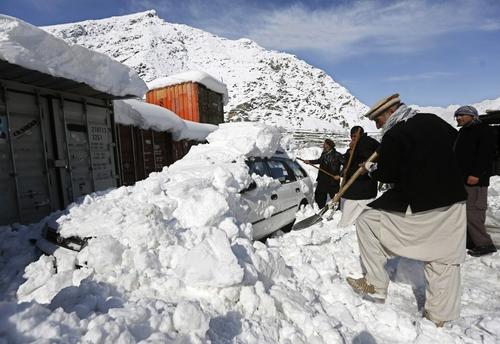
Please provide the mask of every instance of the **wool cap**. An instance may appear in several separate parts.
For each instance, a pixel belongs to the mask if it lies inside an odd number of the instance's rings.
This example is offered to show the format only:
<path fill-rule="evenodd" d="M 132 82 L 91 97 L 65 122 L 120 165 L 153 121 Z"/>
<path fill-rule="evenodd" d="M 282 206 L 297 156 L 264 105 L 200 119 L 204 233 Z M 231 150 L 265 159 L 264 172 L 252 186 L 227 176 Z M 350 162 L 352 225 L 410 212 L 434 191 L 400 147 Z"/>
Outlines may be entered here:
<path fill-rule="evenodd" d="M 392 106 L 401 102 L 400 98 L 398 93 L 385 97 L 381 99 L 370 108 L 370 110 L 363 116 L 367 117 L 372 120 L 381 115 L 384 111 L 388 109 Z"/>
<path fill-rule="evenodd" d="M 476 118 L 477 117 L 479 116 L 477 109 L 475 107 L 468 105 L 464 106 L 459 107 L 457 110 L 456 110 L 454 115 L 455 117 L 459 115 L 469 115 Z"/>

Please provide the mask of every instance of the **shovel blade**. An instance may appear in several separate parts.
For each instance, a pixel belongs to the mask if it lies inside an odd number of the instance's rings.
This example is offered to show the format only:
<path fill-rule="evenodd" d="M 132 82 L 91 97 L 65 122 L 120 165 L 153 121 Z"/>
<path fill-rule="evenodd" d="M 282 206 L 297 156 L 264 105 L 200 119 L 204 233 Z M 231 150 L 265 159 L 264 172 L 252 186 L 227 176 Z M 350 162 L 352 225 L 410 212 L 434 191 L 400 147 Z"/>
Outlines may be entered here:
<path fill-rule="evenodd" d="M 315 214 L 301 221 L 297 222 L 292 226 L 292 230 L 300 230 L 311 226 L 323 220 L 323 219 L 320 214 Z"/>

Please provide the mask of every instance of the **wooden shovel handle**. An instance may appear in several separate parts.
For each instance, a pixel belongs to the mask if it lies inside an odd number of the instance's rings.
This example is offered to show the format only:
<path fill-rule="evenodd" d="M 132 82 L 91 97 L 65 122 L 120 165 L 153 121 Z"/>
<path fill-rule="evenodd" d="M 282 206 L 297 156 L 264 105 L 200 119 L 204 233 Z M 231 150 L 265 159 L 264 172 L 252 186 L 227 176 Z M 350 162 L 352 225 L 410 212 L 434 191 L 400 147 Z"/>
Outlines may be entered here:
<path fill-rule="evenodd" d="M 356 132 L 357 133 L 356 138 L 356 139 L 352 148 L 351 149 L 347 165 L 344 168 L 344 172 L 341 184 L 341 187 L 345 186 L 347 173 L 351 165 L 355 150 L 356 150 L 356 147 L 361 135 L 361 128 L 358 128 Z"/>
<path fill-rule="evenodd" d="M 339 191 L 329 203 L 327 207 L 331 208 L 339 201 L 342 196 L 347 190 L 362 173 L 363 175 L 363 173 L 365 169 L 362 165 L 362 167 L 359 167 L 356 171 L 351 177 Z M 369 158 L 366 162 L 372 162 L 376 160 L 379 154 L 375 151 Z"/>
<path fill-rule="evenodd" d="M 318 167 L 311 164 L 307 164 L 315 168 L 331 177 L 335 180 L 338 181 L 340 178 L 340 176 L 336 176 Z M 296 159 L 297 159 L 305 163 L 306 163 L 305 160 L 302 159 L 297 157 Z"/>

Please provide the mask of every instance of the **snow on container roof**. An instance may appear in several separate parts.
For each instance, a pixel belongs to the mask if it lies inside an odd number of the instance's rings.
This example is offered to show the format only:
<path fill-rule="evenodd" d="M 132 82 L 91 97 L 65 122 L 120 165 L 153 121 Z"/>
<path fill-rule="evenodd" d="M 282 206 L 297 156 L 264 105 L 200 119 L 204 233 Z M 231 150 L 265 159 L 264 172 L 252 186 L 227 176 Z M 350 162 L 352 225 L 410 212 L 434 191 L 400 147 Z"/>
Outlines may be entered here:
<path fill-rule="evenodd" d="M 191 140 L 202 141 L 206 140 L 207 136 L 211 133 L 218 129 L 218 126 L 212 124 L 193 122 L 188 120 L 184 120 L 186 127 L 182 131 L 173 133 L 173 139 L 177 141 L 185 139 Z"/>
<path fill-rule="evenodd" d="M 150 90 L 169 86 L 189 82 L 195 82 L 203 85 L 209 89 L 215 92 L 223 95 L 224 106 L 228 101 L 228 91 L 226 85 L 212 76 L 205 72 L 201 71 L 195 71 L 193 70 L 173 75 L 166 77 L 161 77 L 156 79 L 152 81 L 147 84 Z"/>
<path fill-rule="evenodd" d="M 157 131 L 164 131 L 171 132 L 173 139 L 177 141 L 185 139 L 199 141 L 204 141 L 209 134 L 219 128 L 215 125 L 198 123 L 183 120 L 173 112 L 163 107 L 135 99 L 130 99 L 126 100 L 118 100 L 114 101 L 115 113 L 115 118 L 116 122 L 125 125 L 132 125 L 147 130 L 151 129 Z"/>
<path fill-rule="evenodd" d="M 128 99 L 126 100 L 118 100 L 114 101 L 115 113 L 115 118 L 116 122 L 125 125 L 132 125 L 147 130 L 151 129 L 157 131 L 167 131 L 172 132 L 182 130 L 185 126 L 184 121 L 173 112 L 162 107 L 135 99 Z"/>
<path fill-rule="evenodd" d="M 16 18 L 0 14 L 0 59 L 12 64 L 53 76 L 83 83 L 94 89 L 116 97 L 133 96 L 143 97 L 148 87 L 135 71 L 103 54 L 93 51 L 78 45 L 70 45 L 43 30 Z"/>

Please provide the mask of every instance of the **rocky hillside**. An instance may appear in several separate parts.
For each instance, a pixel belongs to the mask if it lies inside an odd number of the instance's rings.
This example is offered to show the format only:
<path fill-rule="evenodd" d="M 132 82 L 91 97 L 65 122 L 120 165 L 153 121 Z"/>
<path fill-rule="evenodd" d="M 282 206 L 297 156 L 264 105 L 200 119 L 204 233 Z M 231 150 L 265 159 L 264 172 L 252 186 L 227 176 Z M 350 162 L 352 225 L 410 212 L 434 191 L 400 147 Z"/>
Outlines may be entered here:
<path fill-rule="evenodd" d="M 360 123 L 369 129 L 374 125 L 361 117 L 368 108 L 324 72 L 289 54 L 264 49 L 249 39 L 230 40 L 184 25 L 168 23 L 158 17 L 154 10 L 125 16 L 46 27 L 44 29 L 69 42 L 76 43 L 108 55 L 135 69 L 146 82 L 162 77 L 189 70 L 203 70 L 227 84 L 230 98 L 225 110 L 227 121 L 258 121 L 282 126 L 289 129 L 324 130 L 339 132 L 345 132 L 345 128 Z"/>

